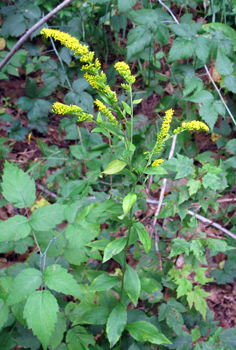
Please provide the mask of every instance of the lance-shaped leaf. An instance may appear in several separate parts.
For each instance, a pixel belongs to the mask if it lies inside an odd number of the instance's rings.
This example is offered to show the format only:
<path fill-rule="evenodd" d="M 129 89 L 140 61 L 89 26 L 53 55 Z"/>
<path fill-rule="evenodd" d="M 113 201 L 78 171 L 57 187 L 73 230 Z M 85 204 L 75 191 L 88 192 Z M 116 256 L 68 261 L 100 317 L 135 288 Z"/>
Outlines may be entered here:
<path fill-rule="evenodd" d="M 56 264 L 48 266 L 45 270 L 43 274 L 44 278 L 44 282 L 47 287 L 60 293 L 67 294 L 71 295 L 77 298 L 81 298 L 83 294 L 83 293 L 80 287 L 75 280 L 72 275 L 68 273 L 66 269 L 57 264 Z"/>
<path fill-rule="evenodd" d="M 124 214 L 118 217 L 121 221 L 124 218 L 133 206 L 135 203 L 137 199 L 137 195 L 135 193 L 131 192 L 123 199 L 123 203 L 122 203 Z"/>
<path fill-rule="evenodd" d="M 121 336 L 125 326 L 127 322 L 127 312 L 125 306 L 122 304 L 118 304 L 112 311 L 108 319 L 108 320 L 106 329 L 111 348 L 112 347 L 117 343 L 117 342 Z"/>
<path fill-rule="evenodd" d="M 73 326 L 79 324 L 84 324 L 101 325 L 106 324 L 109 314 L 109 309 L 100 306 L 97 306 L 93 307 L 84 313 L 83 315 L 79 317 L 74 321 Z"/>
<path fill-rule="evenodd" d="M 126 162 L 118 160 L 115 160 L 110 163 L 109 163 L 107 167 L 102 173 L 109 175 L 115 174 L 119 172 L 123 169 L 125 168 L 126 164 Z"/>
<path fill-rule="evenodd" d="M 28 219 L 26 217 L 19 215 L 15 215 L 17 216 L 12 217 L 7 220 L 0 223 L 0 242 L 13 241 L 17 241 L 28 236 L 31 230 Z"/>
<path fill-rule="evenodd" d="M 104 263 L 108 260 L 113 256 L 117 254 L 123 250 L 127 242 L 127 238 L 125 237 L 120 238 L 116 239 L 107 245 L 104 252 L 103 263 Z"/>
<path fill-rule="evenodd" d="M 48 231 L 48 230 L 53 228 L 64 220 L 64 216 L 63 212 L 64 210 L 63 206 L 62 206 L 58 204 L 51 204 L 53 205 L 48 205 L 44 207 L 41 207 L 35 210 L 32 214 L 30 220 L 30 226 L 34 229 L 38 231 Z"/>
<path fill-rule="evenodd" d="M 138 321 L 136 322 L 130 323 L 125 326 L 125 328 L 135 340 L 142 342 L 144 341 L 148 341 L 155 344 L 159 344 L 166 343 L 171 344 L 171 342 L 166 338 L 164 334 L 159 333 L 155 326 L 148 322 L 144 321 Z"/>
<path fill-rule="evenodd" d="M 35 334 L 42 343 L 43 349 L 46 350 L 49 343 L 51 337 L 54 331 L 54 327 L 57 321 L 58 304 L 56 299 L 48 290 L 37 291 L 32 294 L 28 299 L 25 306 L 24 311 L 24 319 L 25 317 L 29 328 L 32 328 L 33 333 Z"/>
<path fill-rule="evenodd" d="M 109 290 L 113 287 L 118 283 L 120 279 L 119 277 L 110 275 L 106 273 L 105 273 L 94 279 L 89 288 L 88 291 L 96 291 Z"/>
<path fill-rule="evenodd" d="M 151 247 L 151 240 L 149 234 L 146 229 L 144 225 L 139 222 L 135 223 L 134 222 L 134 227 L 135 227 L 139 236 L 139 238 L 141 242 L 144 246 L 146 253 L 148 253 Z"/>
<path fill-rule="evenodd" d="M 10 286 L 9 291 L 9 296 L 7 300 L 7 304 L 9 305 L 13 305 L 20 302 L 32 294 L 35 290 L 39 288 L 42 282 L 42 275 L 40 271 L 33 268 L 28 268 L 21 271 L 14 280 L 13 284 Z"/>
<path fill-rule="evenodd" d="M 126 292 L 134 304 L 136 307 L 137 305 L 138 299 L 139 297 L 141 284 L 137 273 L 136 272 L 130 265 L 126 264 L 126 269 L 124 279 L 124 288 Z"/>
<path fill-rule="evenodd" d="M 4 173 L 2 177 L 3 181 L 1 185 L 3 189 L 3 196 L 13 205 L 18 208 L 22 208 L 32 206 L 36 198 L 36 192 L 34 179 L 30 179 L 29 175 L 19 168 L 13 164 L 6 161 L 4 168 Z"/>

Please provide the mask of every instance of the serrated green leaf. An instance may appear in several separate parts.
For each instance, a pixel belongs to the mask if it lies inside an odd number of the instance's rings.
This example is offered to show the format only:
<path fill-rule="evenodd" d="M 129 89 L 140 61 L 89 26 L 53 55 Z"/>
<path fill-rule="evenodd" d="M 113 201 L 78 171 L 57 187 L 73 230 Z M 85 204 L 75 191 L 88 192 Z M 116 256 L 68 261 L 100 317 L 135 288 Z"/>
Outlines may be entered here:
<path fill-rule="evenodd" d="M 136 0 L 118 0 L 118 8 L 119 12 L 125 12 L 134 6 L 136 2 Z"/>
<path fill-rule="evenodd" d="M 227 329 L 220 333 L 219 335 L 219 339 L 224 342 L 224 347 L 226 347 L 226 346 L 231 350 L 235 350 L 236 346 L 236 329 L 234 328 L 230 328 L 232 329 Z"/>
<path fill-rule="evenodd" d="M 88 344 L 95 345 L 94 337 L 93 334 L 88 333 L 86 329 L 84 327 L 80 326 L 75 326 L 77 327 L 73 327 L 73 329 L 69 329 L 66 336 L 66 342 L 68 346 L 68 350 L 88 350 L 90 349 L 86 346 L 90 345 Z"/>
<path fill-rule="evenodd" d="M 32 78 L 27 77 L 25 87 L 26 94 L 30 97 L 33 98 L 35 97 L 37 90 L 37 86 L 36 81 Z"/>
<path fill-rule="evenodd" d="M 76 298 L 80 298 L 83 294 L 81 289 L 72 275 L 68 273 L 66 269 L 62 268 L 59 264 L 54 264 L 49 266 L 44 270 L 43 274 L 44 278 L 44 282 L 47 287 L 60 293 L 67 294 L 74 296 Z"/>
<path fill-rule="evenodd" d="M 125 328 L 135 340 L 142 342 L 145 341 L 149 341 L 150 343 L 157 344 L 161 344 L 166 343 L 171 344 L 171 343 L 164 335 L 164 334 L 159 333 L 155 326 L 148 322 L 144 321 L 139 321 L 131 323 L 130 323 L 125 326 Z"/>
<path fill-rule="evenodd" d="M 104 273 L 98 277 L 94 279 L 89 288 L 88 291 L 99 291 L 108 290 L 114 287 L 120 280 L 120 278 L 115 276 L 110 275 L 106 273 Z"/>
<path fill-rule="evenodd" d="M 191 57 L 194 53 L 195 51 L 196 45 L 193 41 L 177 38 L 179 39 L 174 40 L 173 44 L 169 52 L 168 59 L 169 62 L 177 61 L 177 60 Z"/>
<path fill-rule="evenodd" d="M 209 55 L 210 51 L 210 47 L 209 43 L 210 39 L 202 36 L 198 36 L 196 39 L 196 54 L 199 59 L 205 64 Z"/>
<path fill-rule="evenodd" d="M 137 199 L 137 195 L 135 193 L 131 192 L 126 195 L 126 196 L 123 200 L 122 206 L 123 208 L 124 214 L 120 216 L 117 217 L 121 220 L 127 215 L 127 214 L 131 209 L 135 203 Z"/>
<path fill-rule="evenodd" d="M 188 256 L 189 252 L 189 247 L 190 243 L 185 240 L 185 239 L 177 237 L 171 243 L 171 252 L 169 256 L 170 257 L 171 257 L 182 254 L 184 251 Z"/>
<path fill-rule="evenodd" d="M 62 312 L 58 312 L 57 317 L 57 321 L 55 325 L 55 328 L 51 337 L 49 341 L 49 344 L 52 348 L 52 350 L 56 349 L 63 339 L 64 335 L 64 333 L 66 330 L 66 317 Z"/>
<path fill-rule="evenodd" d="M 138 222 L 134 223 L 134 225 L 135 229 L 136 228 L 139 238 L 141 242 L 144 246 L 146 254 L 147 253 L 148 253 L 151 247 L 151 241 L 150 236 L 145 227 L 142 223 Z"/>
<path fill-rule="evenodd" d="M 228 90 L 234 93 L 236 93 L 236 76 L 232 75 L 229 75 L 225 77 L 224 80 L 224 84 Z"/>
<path fill-rule="evenodd" d="M 2 299 L 0 299 L 0 311 L 1 315 L 0 322 L 0 328 L 2 328 L 6 321 L 7 321 L 9 313 L 9 309 L 7 305 L 7 303 L 6 305 Z"/>
<path fill-rule="evenodd" d="M 122 237 L 122 238 L 115 239 L 115 240 L 109 243 L 106 247 L 104 252 L 103 263 L 104 263 L 110 259 L 115 255 L 122 251 L 124 248 L 127 242 L 127 238 L 126 237 Z"/>
<path fill-rule="evenodd" d="M 222 103 L 221 101 L 217 101 L 213 100 L 214 101 L 205 101 L 202 105 L 199 110 L 199 114 L 202 118 L 212 130 L 217 120 L 218 116 L 218 114 L 225 115 L 225 108 Z"/>
<path fill-rule="evenodd" d="M 23 15 L 21 14 L 16 14 L 8 16 L 7 17 L 4 21 L 2 28 L 1 35 L 5 37 L 12 36 L 18 37 L 22 35 L 26 30 L 27 26 L 26 25 L 26 21 Z"/>
<path fill-rule="evenodd" d="M 28 219 L 26 217 L 19 215 L 14 216 L 16 217 L 12 217 L 7 220 L 0 223 L 0 242 L 13 241 L 17 241 L 28 236 L 31 230 Z"/>
<path fill-rule="evenodd" d="M 42 282 L 42 275 L 40 271 L 33 268 L 27 268 L 20 272 L 14 280 L 14 281 L 9 290 L 9 296 L 7 300 L 7 304 L 9 305 L 13 305 L 19 302 L 20 302 L 31 295 L 35 290 L 39 288 Z"/>
<path fill-rule="evenodd" d="M 97 306 L 93 307 L 87 311 L 73 322 L 73 326 L 77 325 L 78 324 L 86 324 L 99 325 L 103 325 L 107 323 L 107 321 L 109 314 L 109 310 L 106 308 L 100 306 Z"/>
<path fill-rule="evenodd" d="M 125 168 L 126 164 L 126 162 L 118 160 L 115 160 L 110 163 L 109 163 L 107 167 L 102 173 L 109 175 L 118 173 L 119 172 L 123 169 Z"/>
<path fill-rule="evenodd" d="M 128 35 L 127 46 L 127 58 L 129 59 L 130 57 L 135 55 L 141 51 L 150 44 L 150 43 L 152 39 L 152 35 L 150 31 L 148 30 L 146 26 L 140 26 L 137 26 L 129 31 Z"/>
<path fill-rule="evenodd" d="M 184 98 L 184 100 L 187 100 L 196 103 L 203 103 L 211 101 L 215 98 L 213 96 L 209 91 L 203 90 L 199 92 L 198 92 L 193 95 L 189 97 Z"/>
<path fill-rule="evenodd" d="M 18 208 L 30 207 L 34 202 L 36 198 L 36 192 L 34 179 L 30 179 L 29 175 L 19 168 L 13 164 L 6 161 L 5 163 L 4 170 L 2 186 L 3 190 L 3 196 L 14 206 Z"/>
<path fill-rule="evenodd" d="M 137 305 L 141 287 L 141 284 L 137 273 L 130 265 L 126 264 L 126 269 L 124 279 L 124 288 L 126 292 L 134 304 L 136 307 Z"/>
<path fill-rule="evenodd" d="M 201 286 L 194 286 L 194 290 L 188 293 L 187 298 L 189 305 L 189 306 L 191 309 L 194 303 L 194 305 L 196 310 L 200 312 L 205 320 L 206 316 L 207 303 L 206 302 L 204 298 L 211 295 L 211 294 L 204 291 Z"/>
<path fill-rule="evenodd" d="M 37 231 L 47 231 L 52 228 L 53 228 L 58 224 L 62 223 L 64 220 L 64 212 L 63 214 L 64 209 L 62 205 L 56 204 L 51 204 L 53 205 L 49 205 L 42 207 L 40 207 L 33 212 L 30 218 L 30 219 L 29 223 L 32 228 Z"/>
<path fill-rule="evenodd" d="M 190 196 L 191 196 L 196 193 L 197 193 L 197 191 L 201 188 L 201 184 L 200 180 L 196 180 L 192 179 L 188 181 L 187 185 L 189 188 L 189 192 Z"/>
<path fill-rule="evenodd" d="M 227 150 L 227 153 L 228 151 L 231 155 L 232 154 L 236 155 L 236 139 L 233 139 L 228 142 L 227 143 L 223 148 Z"/>
<path fill-rule="evenodd" d="M 30 295 L 26 303 L 24 310 L 24 319 L 25 317 L 29 328 L 32 328 L 33 333 L 35 334 L 42 343 L 43 349 L 46 350 L 54 330 L 54 327 L 56 323 L 57 319 L 58 306 L 56 298 L 47 290 L 37 291 Z"/>
<path fill-rule="evenodd" d="M 222 75 L 229 75 L 233 72 L 233 68 L 232 63 L 228 57 L 219 49 L 217 53 L 216 61 L 215 66 L 218 73 Z"/>
<path fill-rule="evenodd" d="M 113 347 L 121 337 L 122 333 L 127 322 L 127 312 L 125 306 L 119 303 L 112 311 L 108 319 L 107 325 L 106 328 L 107 333 L 109 342 L 110 342 L 110 346 Z"/>
<path fill-rule="evenodd" d="M 213 190 L 219 190 L 221 187 L 220 178 L 214 174 L 210 173 L 207 173 L 202 179 L 202 183 L 204 187 L 205 188 L 209 188 Z"/>

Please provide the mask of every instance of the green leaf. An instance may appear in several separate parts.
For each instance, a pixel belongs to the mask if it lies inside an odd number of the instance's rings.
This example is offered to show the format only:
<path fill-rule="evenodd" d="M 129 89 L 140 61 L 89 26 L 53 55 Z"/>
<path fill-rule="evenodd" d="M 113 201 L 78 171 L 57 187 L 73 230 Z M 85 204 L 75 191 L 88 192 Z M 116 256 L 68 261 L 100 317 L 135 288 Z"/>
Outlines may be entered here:
<path fill-rule="evenodd" d="M 26 94 L 30 97 L 33 98 L 35 97 L 37 90 L 37 85 L 35 80 L 31 78 L 27 77 L 25 87 Z"/>
<path fill-rule="evenodd" d="M 137 306 L 137 304 L 140 292 L 141 286 L 141 284 L 137 273 L 130 265 L 126 264 L 126 269 L 124 279 L 124 288 L 126 292 L 132 301 L 135 306 Z"/>
<path fill-rule="evenodd" d="M 30 207 L 34 202 L 36 198 L 36 192 L 34 179 L 30 179 L 29 175 L 19 168 L 13 164 L 6 161 L 5 163 L 4 170 L 2 186 L 3 190 L 3 196 L 14 206 L 18 208 Z"/>
<path fill-rule="evenodd" d="M 96 307 L 92 307 L 90 310 L 86 311 L 83 315 L 78 318 L 73 322 L 73 326 L 77 325 L 78 324 L 86 324 L 99 325 L 103 325 L 107 323 L 107 321 L 109 314 L 109 309 L 99 306 L 94 306 Z"/>
<path fill-rule="evenodd" d="M 40 340 L 34 335 L 33 334 L 31 330 L 27 329 L 27 324 L 25 320 L 24 319 L 25 324 L 23 328 L 23 325 L 18 323 L 16 326 L 17 328 L 17 342 L 23 349 L 28 348 L 26 349 L 30 348 L 31 350 L 35 350 L 40 348 L 41 344 Z"/>
<path fill-rule="evenodd" d="M 115 160 L 110 163 L 109 163 L 107 167 L 102 173 L 107 174 L 109 175 L 118 173 L 119 172 L 123 169 L 125 168 L 126 164 L 126 162 L 118 160 Z"/>
<path fill-rule="evenodd" d="M 141 242 L 144 246 L 146 254 L 147 253 L 148 253 L 151 247 L 151 240 L 149 234 L 146 229 L 144 225 L 143 224 L 139 222 L 135 222 L 133 225 L 136 229 L 140 240 Z"/>
<path fill-rule="evenodd" d="M 123 199 L 122 207 L 123 207 L 124 214 L 120 216 L 117 217 L 121 220 L 127 215 L 127 214 L 131 209 L 135 203 L 137 199 L 137 195 L 135 193 L 131 192 Z"/>
<path fill-rule="evenodd" d="M 131 58 L 130 57 L 135 55 L 141 51 L 143 51 L 145 47 L 147 47 L 150 43 L 152 39 L 152 35 L 150 31 L 148 30 L 146 26 L 136 26 L 136 27 L 130 30 L 129 29 L 127 44 L 127 59 Z"/>
<path fill-rule="evenodd" d="M 212 94 L 209 91 L 203 90 L 199 92 L 198 92 L 193 95 L 189 97 L 184 98 L 184 100 L 187 100 L 196 103 L 201 103 L 201 104 L 206 102 L 212 101 L 214 98 Z"/>
<path fill-rule="evenodd" d="M 108 290 L 114 287 L 120 280 L 120 278 L 115 276 L 110 275 L 106 273 L 104 273 L 98 277 L 94 279 L 89 288 L 88 291 L 99 291 Z"/>
<path fill-rule="evenodd" d="M 68 273 L 66 269 L 57 264 L 54 264 L 49 266 L 44 270 L 43 274 L 44 278 L 44 282 L 47 287 L 60 293 L 67 294 L 74 296 L 76 298 L 80 298 L 83 294 L 81 289 L 72 275 Z"/>
<path fill-rule="evenodd" d="M 73 146 L 69 146 L 70 148 L 71 153 L 76 159 L 81 160 L 82 160 L 86 159 L 86 151 L 84 147 L 80 145 L 75 145 Z"/>
<path fill-rule="evenodd" d="M 14 216 L 16 217 L 12 217 L 7 220 L 0 223 L 0 242 L 13 241 L 17 241 L 29 235 L 31 230 L 28 219 L 26 217 L 19 215 Z"/>
<path fill-rule="evenodd" d="M 198 180 L 197 180 L 192 179 L 188 181 L 187 185 L 189 188 L 189 192 L 190 196 L 191 196 L 196 193 L 198 192 L 198 191 L 201 187 L 201 182 Z"/>
<path fill-rule="evenodd" d="M 118 0 L 118 8 L 119 12 L 125 12 L 130 9 L 135 5 L 136 1 L 137 0 Z"/>
<path fill-rule="evenodd" d="M 131 115 L 132 111 L 131 113 L 131 109 L 129 105 L 123 101 L 122 102 L 124 109 L 128 115 Z"/>
<path fill-rule="evenodd" d="M 120 238 L 116 239 L 107 245 L 104 252 L 103 263 L 104 263 L 123 250 L 127 242 L 127 238 L 125 237 Z"/>
<path fill-rule="evenodd" d="M 227 329 L 220 333 L 219 336 L 219 338 L 222 342 L 223 340 L 224 346 L 222 343 L 221 346 L 223 345 L 224 348 L 228 347 L 231 350 L 235 350 L 236 346 L 236 329 L 234 328 L 230 328 L 232 329 Z"/>
<path fill-rule="evenodd" d="M 159 167 L 149 167 L 145 169 L 143 173 L 145 174 L 152 175 L 163 175 L 167 174 L 167 172 L 163 167 L 157 166 Z"/>
<path fill-rule="evenodd" d="M 227 153 L 228 151 L 231 155 L 232 154 L 236 155 L 236 139 L 233 139 L 228 142 L 227 143 L 223 148 L 227 150 Z"/>
<path fill-rule="evenodd" d="M 26 318 L 28 326 L 38 338 L 42 343 L 43 349 L 46 350 L 49 343 L 51 337 L 54 331 L 54 327 L 56 323 L 57 319 L 58 306 L 56 298 L 47 290 L 37 291 L 30 295 L 26 303 L 24 310 L 24 318 Z"/>
<path fill-rule="evenodd" d="M 90 349 L 86 346 L 90 345 L 88 344 L 95 345 L 94 337 L 93 334 L 88 333 L 86 329 L 84 327 L 80 326 L 75 326 L 77 327 L 73 327 L 73 329 L 69 329 L 66 336 L 66 342 L 68 346 L 68 350 L 88 350 Z"/>
<path fill-rule="evenodd" d="M 169 256 L 170 257 L 171 257 L 182 254 L 184 251 L 188 256 L 189 252 L 189 247 L 190 243 L 185 240 L 185 239 L 177 237 L 171 243 L 171 252 Z"/>
<path fill-rule="evenodd" d="M 57 321 L 55 325 L 55 328 L 51 337 L 49 341 L 49 345 L 53 348 L 51 349 L 56 349 L 60 344 L 63 339 L 64 335 L 64 333 L 66 330 L 66 317 L 62 312 L 58 312 L 57 317 Z"/>
<path fill-rule="evenodd" d="M 229 75 L 225 77 L 224 80 L 224 84 L 228 90 L 234 93 L 236 93 L 236 76 L 232 75 Z"/>
<path fill-rule="evenodd" d="M 145 321 L 139 321 L 131 323 L 130 323 L 125 326 L 125 328 L 130 334 L 134 339 L 141 342 L 148 341 L 154 344 L 161 344 L 165 343 L 170 344 L 172 343 L 164 336 L 164 334 L 159 333 L 155 326 Z"/>
<path fill-rule="evenodd" d="M 199 286 L 194 286 L 194 291 L 189 292 L 187 296 L 188 304 L 189 302 L 189 306 L 191 309 L 194 303 L 194 305 L 196 310 L 200 312 L 205 320 L 206 316 L 207 303 L 206 302 L 204 298 L 211 295 L 211 294 L 204 291 L 201 286 L 197 285 Z"/>
<path fill-rule="evenodd" d="M 127 23 L 127 17 L 122 14 L 116 14 L 111 17 L 110 24 L 113 29 L 118 32 L 121 30 L 119 29 L 125 28 Z"/>
<path fill-rule="evenodd" d="M 212 130 L 217 120 L 218 116 L 218 114 L 225 115 L 225 108 L 221 101 L 217 101 L 213 100 L 214 101 L 205 101 L 202 105 L 199 110 L 199 114 L 202 118 Z"/>
<path fill-rule="evenodd" d="M 175 176 L 175 180 L 178 179 L 186 177 L 189 175 L 191 175 L 194 173 L 193 166 L 193 160 L 179 154 L 177 154 L 178 162 L 179 162 L 177 171 L 177 175 Z"/>
<path fill-rule="evenodd" d="M 179 39 L 175 39 L 169 52 L 168 58 L 168 62 L 171 62 L 176 61 L 180 59 L 183 59 L 191 57 L 194 53 L 195 51 L 196 45 L 193 41 L 177 38 Z"/>
<path fill-rule="evenodd" d="M 4 21 L 1 32 L 1 35 L 5 37 L 12 36 L 18 37 L 22 35 L 26 30 L 26 21 L 23 15 L 21 14 L 16 14 L 8 16 L 7 17 Z"/>
<path fill-rule="evenodd" d="M 7 305 L 6 305 L 2 299 L 0 299 L 0 311 L 1 315 L 0 322 L 0 328 L 2 328 L 7 320 L 8 318 L 9 313 L 9 309 Z"/>
<path fill-rule="evenodd" d="M 202 183 L 204 187 L 205 188 L 209 188 L 213 190 L 217 190 L 221 189 L 221 187 L 220 178 L 214 174 L 213 174 L 209 172 L 202 178 Z"/>
<path fill-rule="evenodd" d="M 121 336 L 125 326 L 127 322 L 127 312 L 125 307 L 123 304 L 119 303 L 112 311 L 108 319 L 106 330 L 110 344 L 110 347 L 113 347 L 117 342 Z"/>
<path fill-rule="evenodd" d="M 228 57 L 219 49 L 217 53 L 216 63 L 215 64 L 217 72 L 222 75 L 229 75 L 233 72 L 233 68 L 232 63 Z"/>
<path fill-rule="evenodd" d="M 42 275 L 40 271 L 33 268 L 27 268 L 20 272 L 14 280 L 14 281 L 9 290 L 9 296 L 7 300 L 7 304 L 9 305 L 13 305 L 20 302 L 30 296 L 35 290 L 39 288 L 42 282 Z"/>
<path fill-rule="evenodd" d="M 202 36 L 198 36 L 196 39 L 196 54 L 199 59 L 205 64 L 206 64 L 208 56 L 209 56 L 210 52 L 210 47 L 209 43 L 210 39 Z"/>
<path fill-rule="evenodd" d="M 48 205 L 44 207 L 40 207 L 33 212 L 30 219 L 30 225 L 34 230 L 41 231 L 47 231 L 52 228 L 64 221 L 63 207 L 61 205 L 57 204 L 51 204 L 53 205 Z"/>

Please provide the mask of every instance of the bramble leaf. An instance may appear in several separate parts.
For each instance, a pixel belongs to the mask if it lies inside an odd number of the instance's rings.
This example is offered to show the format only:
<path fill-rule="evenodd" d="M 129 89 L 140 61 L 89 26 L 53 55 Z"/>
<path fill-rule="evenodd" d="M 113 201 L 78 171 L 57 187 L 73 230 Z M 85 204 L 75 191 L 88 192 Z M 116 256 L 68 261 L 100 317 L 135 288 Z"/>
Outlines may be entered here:
<path fill-rule="evenodd" d="M 71 274 L 68 273 L 66 269 L 57 264 L 54 264 L 49 266 L 44 270 L 43 274 L 44 278 L 44 282 L 47 287 L 60 293 L 67 294 L 74 296 L 76 298 L 80 298 L 83 294 L 81 288 Z"/>
<path fill-rule="evenodd" d="M 64 220 L 63 206 L 62 206 L 58 204 L 51 204 L 53 205 L 48 205 L 44 207 L 41 207 L 35 210 L 32 214 L 30 218 L 29 224 L 34 230 L 41 231 L 47 231 L 52 228 L 53 228 Z"/>
<path fill-rule="evenodd" d="M 2 186 L 3 190 L 3 196 L 14 206 L 18 208 L 30 207 L 34 202 L 36 198 L 36 192 L 34 179 L 30 179 L 29 174 L 22 172 L 24 171 L 13 164 L 6 161 L 5 163 L 4 170 Z"/>
<path fill-rule="evenodd" d="M 58 306 L 56 298 L 47 290 L 37 291 L 30 295 L 26 303 L 24 310 L 24 318 L 26 318 L 28 326 L 38 338 L 42 343 L 43 349 L 46 350 L 49 343 L 51 337 L 54 331 L 54 327 L 56 323 L 57 319 Z"/>
<path fill-rule="evenodd" d="M 25 217 L 21 215 L 17 215 L 13 217 L 12 217 L 7 220 L 0 223 L 0 242 L 11 241 L 17 241 L 28 236 L 31 230 L 28 219 Z"/>
<path fill-rule="evenodd" d="M 19 302 L 20 302 L 31 295 L 35 290 L 39 288 L 42 282 L 42 275 L 40 271 L 33 268 L 28 268 L 21 271 L 14 280 L 14 281 L 9 290 L 9 296 L 7 300 L 7 304 L 9 305 L 13 305 Z"/>

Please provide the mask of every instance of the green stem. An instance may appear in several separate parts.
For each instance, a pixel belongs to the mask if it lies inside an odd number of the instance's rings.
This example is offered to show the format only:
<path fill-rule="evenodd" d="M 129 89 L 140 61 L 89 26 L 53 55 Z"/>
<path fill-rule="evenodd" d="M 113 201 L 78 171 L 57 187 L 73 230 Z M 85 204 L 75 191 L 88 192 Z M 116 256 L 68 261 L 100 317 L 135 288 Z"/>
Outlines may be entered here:
<path fill-rule="evenodd" d="M 132 223 L 133 209 L 133 207 L 130 211 L 129 229 L 128 231 L 127 238 L 127 242 L 124 250 L 125 254 L 123 264 L 123 269 L 122 280 L 120 296 L 120 303 L 122 303 L 123 296 L 124 290 L 124 278 L 126 270 L 126 260 L 129 243 L 129 240 L 131 232 Z"/>
<path fill-rule="evenodd" d="M 131 143 L 132 145 L 133 133 L 133 104 L 132 93 L 132 89 L 130 84 L 130 89 L 129 94 L 130 92 L 131 106 Z"/>

